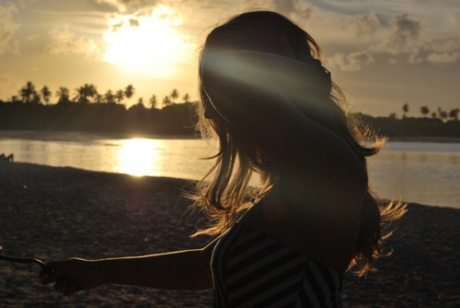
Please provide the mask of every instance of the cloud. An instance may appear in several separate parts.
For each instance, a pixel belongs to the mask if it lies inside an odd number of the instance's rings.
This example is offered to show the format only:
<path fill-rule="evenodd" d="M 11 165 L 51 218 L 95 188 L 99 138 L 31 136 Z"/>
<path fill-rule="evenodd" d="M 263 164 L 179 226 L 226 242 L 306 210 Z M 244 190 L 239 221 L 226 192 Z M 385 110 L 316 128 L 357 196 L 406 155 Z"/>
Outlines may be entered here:
<path fill-rule="evenodd" d="M 422 31 L 422 27 L 420 22 L 409 17 L 408 14 L 394 15 L 389 21 L 390 30 L 381 38 L 381 43 L 377 43 L 368 47 L 367 50 L 372 53 L 386 53 L 395 56 L 402 55 L 407 57 L 407 62 L 411 64 L 417 64 L 425 62 L 444 64 L 447 63 L 453 63 L 459 60 L 460 50 L 460 37 L 456 34 L 457 37 L 429 37 L 426 33 Z"/>
<path fill-rule="evenodd" d="M 117 31 L 123 26 L 124 22 L 125 21 L 123 21 L 113 24 L 110 25 L 111 31 L 115 32 Z"/>
<path fill-rule="evenodd" d="M 133 27 L 139 27 L 140 24 L 139 23 L 138 19 L 130 18 L 129 21 L 130 26 Z"/>
<path fill-rule="evenodd" d="M 162 1 L 158 0 L 97 0 L 98 3 L 107 3 L 112 5 L 117 8 L 119 12 L 136 12 L 143 9 L 148 8 L 152 8 L 156 6 L 157 5 L 162 3 Z"/>
<path fill-rule="evenodd" d="M 377 51 L 384 51 L 393 54 L 409 53 L 413 54 L 418 52 L 418 51 L 422 46 L 422 42 L 420 38 L 421 29 L 420 22 L 409 18 L 408 14 L 404 14 L 400 15 L 395 15 L 390 19 L 389 24 L 391 27 L 391 31 L 387 37 L 383 41 L 383 43 L 376 47 Z"/>
<path fill-rule="evenodd" d="M 332 70 L 337 69 L 344 71 L 356 71 L 361 70 L 363 66 L 374 62 L 375 61 L 373 57 L 370 52 L 364 51 L 354 52 L 347 55 L 341 53 L 337 53 L 333 56 L 329 58 L 327 62 L 327 66 L 331 68 Z"/>
<path fill-rule="evenodd" d="M 0 55 L 8 52 L 15 54 L 19 53 L 19 45 L 18 41 L 13 41 L 13 37 L 15 32 L 20 26 L 20 24 L 13 22 L 13 14 L 18 13 L 17 9 L 12 3 L 7 6 L 0 6 Z"/>
<path fill-rule="evenodd" d="M 430 54 L 426 57 L 427 61 L 434 63 L 439 64 L 456 63 L 455 62 L 460 59 L 460 53 L 454 52 L 450 53 L 446 52 L 442 53 L 432 53 Z"/>
<path fill-rule="evenodd" d="M 380 29 L 383 24 L 381 19 L 379 15 L 375 12 L 371 12 L 368 14 L 359 14 L 354 16 L 350 22 L 354 26 L 356 33 L 356 37 L 372 37 L 376 31 Z"/>
<path fill-rule="evenodd" d="M 450 52 L 455 51 L 460 52 L 460 35 L 457 34 L 457 37 L 453 38 L 441 39 L 433 40 L 429 42 L 429 48 L 435 51 L 440 52 Z"/>
<path fill-rule="evenodd" d="M 455 38 L 447 38 L 443 39 L 439 38 L 438 39 L 429 41 L 426 45 L 427 53 L 426 60 L 431 63 L 436 64 L 441 64 L 454 63 L 460 60 L 460 36 Z"/>
<path fill-rule="evenodd" d="M 83 37 L 77 37 L 74 33 L 70 32 L 67 25 L 65 26 L 60 26 L 56 27 L 49 32 L 51 38 L 51 42 L 47 44 L 46 49 L 50 54 L 83 54 L 87 58 L 95 60 L 100 58 L 100 51 L 98 47 L 93 40 L 87 39 Z"/>
<path fill-rule="evenodd" d="M 285 14 L 291 17 L 294 15 L 296 18 L 305 19 L 310 17 L 313 10 L 307 1 L 294 0 L 290 0 L 278 1 L 274 0 L 274 10 L 282 14 Z"/>

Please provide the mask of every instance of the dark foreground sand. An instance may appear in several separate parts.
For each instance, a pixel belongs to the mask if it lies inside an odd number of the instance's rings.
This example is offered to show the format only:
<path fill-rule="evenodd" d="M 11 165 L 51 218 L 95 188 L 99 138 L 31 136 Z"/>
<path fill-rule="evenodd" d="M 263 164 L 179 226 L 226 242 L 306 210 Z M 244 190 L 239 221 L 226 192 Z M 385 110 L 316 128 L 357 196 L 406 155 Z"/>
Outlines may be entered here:
<path fill-rule="evenodd" d="M 0 244 L 3 248 L 0 253 L 18 256 L 34 256 L 46 260 L 66 258 L 73 256 L 88 258 L 146 254 L 188 248 L 200 247 L 207 242 L 206 238 L 190 240 L 187 236 L 193 233 L 198 216 L 186 212 L 188 202 L 179 196 L 187 181 L 177 179 L 145 177 L 138 178 L 117 174 L 91 172 L 68 168 L 58 168 L 19 163 L 0 163 Z M 460 210 L 409 204 L 409 213 L 393 226 L 397 229 L 387 244 L 395 249 L 392 257 L 381 259 L 377 264 L 378 271 L 360 279 L 347 274 L 344 287 L 344 307 L 460 307 Z M 211 291 L 183 292 L 120 286 L 105 286 L 70 297 L 63 297 L 50 286 L 42 286 L 37 279 L 38 266 L 18 264 L 0 261 L 0 307 L 211 307 Z"/>

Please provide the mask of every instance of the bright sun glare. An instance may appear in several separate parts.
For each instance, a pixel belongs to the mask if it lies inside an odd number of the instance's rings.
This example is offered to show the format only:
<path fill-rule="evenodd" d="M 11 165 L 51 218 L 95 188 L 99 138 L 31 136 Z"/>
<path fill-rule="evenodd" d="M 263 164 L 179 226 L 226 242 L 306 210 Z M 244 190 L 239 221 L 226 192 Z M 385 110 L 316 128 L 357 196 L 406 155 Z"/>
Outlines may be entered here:
<path fill-rule="evenodd" d="M 186 42 L 186 37 L 177 31 L 175 27 L 183 22 L 178 18 L 166 18 L 163 16 L 169 16 L 173 13 L 171 9 L 164 7 L 147 16 L 134 16 L 136 17 L 116 16 L 108 21 L 109 29 L 105 31 L 103 38 L 106 43 L 106 52 L 104 56 L 104 61 L 115 64 L 129 72 L 134 73 L 143 73 L 157 77 L 169 77 L 174 74 L 174 68 L 179 62 L 183 62 L 188 55 L 191 44 Z"/>
<path fill-rule="evenodd" d="M 119 172 L 139 176 L 146 175 L 150 173 L 155 173 L 158 161 L 158 155 L 156 154 L 160 145 L 155 140 L 139 138 L 135 138 L 124 141 L 118 153 L 118 164 L 119 162 L 118 170 Z"/>

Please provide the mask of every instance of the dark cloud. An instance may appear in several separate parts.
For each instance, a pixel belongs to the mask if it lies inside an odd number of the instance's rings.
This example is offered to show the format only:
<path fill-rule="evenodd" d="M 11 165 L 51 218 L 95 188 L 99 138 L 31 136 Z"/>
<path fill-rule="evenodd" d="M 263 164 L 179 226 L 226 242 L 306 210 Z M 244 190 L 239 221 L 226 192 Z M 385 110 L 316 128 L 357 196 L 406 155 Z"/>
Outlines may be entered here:
<path fill-rule="evenodd" d="M 114 24 L 110 26 L 112 31 L 115 32 L 116 32 L 123 26 L 124 22 L 122 21 L 116 24 Z"/>
<path fill-rule="evenodd" d="M 137 19 L 131 18 L 130 20 L 129 18 L 129 23 L 131 27 L 139 27 L 139 21 Z"/>
<path fill-rule="evenodd" d="M 409 54 L 409 62 L 413 63 L 417 63 L 421 61 L 421 51 L 425 48 L 426 42 L 421 37 L 421 27 L 420 22 L 412 19 L 406 14 L 399 15 L 396 15 L 391 18 L 389 22 L 390 28 L 386 36 L 378 45 L 370 47 L 370 50 L 377 52 L 384 52 L 392 54 Z"/>
<path fill-rule="evenodd" d="M 420 32 L 421 28 L 419 23 L 421 22 L 410 19 L 406 13 L 401 15 L 396 15 L 390 20 L 390 24 L 393 28 L 393 32 L 390 38 L 392 44 L 396 46 L 405 46 L 410 43 L 416 41 L 419 37 Z"/>

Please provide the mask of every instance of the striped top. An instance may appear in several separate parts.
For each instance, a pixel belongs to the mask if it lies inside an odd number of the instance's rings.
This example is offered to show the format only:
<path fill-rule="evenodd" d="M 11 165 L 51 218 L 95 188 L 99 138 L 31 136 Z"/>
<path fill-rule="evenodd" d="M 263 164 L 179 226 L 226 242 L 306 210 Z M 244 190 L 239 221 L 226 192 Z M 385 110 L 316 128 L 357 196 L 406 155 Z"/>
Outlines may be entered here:
<path fill-rule="evenodd" d="M 214 250 L 211 263 L 214 282 L 214 307 L 341 307 L 342 275 L 283 245 L 260 232 L 252 229 L 247 226 L 237 223 L 221 237 Z"/>

